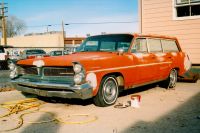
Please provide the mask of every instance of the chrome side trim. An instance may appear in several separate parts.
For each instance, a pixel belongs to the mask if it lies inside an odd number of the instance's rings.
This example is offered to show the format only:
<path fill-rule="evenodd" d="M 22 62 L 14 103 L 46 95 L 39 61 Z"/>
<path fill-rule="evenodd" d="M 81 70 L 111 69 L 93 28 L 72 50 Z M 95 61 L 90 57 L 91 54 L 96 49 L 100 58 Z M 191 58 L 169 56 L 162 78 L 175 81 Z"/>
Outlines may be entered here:
<path fill-rule="evenodd" d="M 130 66 L 118 67 L 112 68 L 102 69 L 91 71 L 86 72 L 88 73 L 92 73 L 105 71 L 109 71 L 123 69 L 132 68 L 139 67 L 150 66 L 155 65 L 166 64 L 170 64 L 173 62 L 164 62 L 160 63 L 154 63 L 146 64 L 136 65 Z"/>
<path fill-rule="evenodd" d="M 155 80 L 147 82 L 141 84 L 135 85 L 128 87 L 125 88 L 125 90 L 139 87 L 151 84 L 159 82 L 166 80 L 166 78 L 162 78 L 164 79 Z"/>

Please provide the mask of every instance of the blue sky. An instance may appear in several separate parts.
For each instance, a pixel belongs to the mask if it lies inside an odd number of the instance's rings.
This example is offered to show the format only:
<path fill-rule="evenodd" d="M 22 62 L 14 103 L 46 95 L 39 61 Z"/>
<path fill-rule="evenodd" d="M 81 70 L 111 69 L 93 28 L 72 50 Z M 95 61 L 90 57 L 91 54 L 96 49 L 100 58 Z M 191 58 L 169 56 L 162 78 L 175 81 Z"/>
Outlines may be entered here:
<path fill-rule="evenodd" d="M 97 34 L 101 34 L 101 32 L 111 33 L 130 32 L 138 32 L 138 7 L 137 0 L 4 0 L 4 2 L 8 3 L 8 12 L 9 10 L 8 16 L 13 15 L 25 21 L 27 28 L 26 33 L 35 32 L 46 32 L 46 26 L 41 25 L 53 25 L 49 27 L 49 31 L 57 30 L 61 30 L 61 25 L 62 19 L 66 23 L 85 23 L 108 22 L 132 22 L 134 23 L 108 24 L 95 25 L 87 24 L 72 24 L 65 26 L 66 35 L 71 36 L 84 36 L 89 33 L 92 35 Z M 54 25 L 58 23 L 60 25 Z M 37 25 L 39 27 L 33 27 Z"/>

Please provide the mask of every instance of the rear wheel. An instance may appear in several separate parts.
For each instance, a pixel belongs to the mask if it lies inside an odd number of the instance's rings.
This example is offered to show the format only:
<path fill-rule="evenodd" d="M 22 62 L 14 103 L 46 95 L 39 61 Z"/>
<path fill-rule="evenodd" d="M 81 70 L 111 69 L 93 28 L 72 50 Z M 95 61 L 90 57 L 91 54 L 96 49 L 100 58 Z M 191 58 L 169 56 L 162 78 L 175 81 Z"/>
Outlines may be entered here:
<path fill-rule="evenodd" d="M 115 76 L 111 75 L 112 76 L 108 76 L 104 77 L 102 81 L 101 82 L 99 90 L 97 94 L 94 98 L 94 101 L 95 105 L 103 107 L 111 105 L 113 105 L 116 101 L 119 93 L 118 84 Z"/>
<path fill-rule="evenodd" d="M 170 88 L 174 88 L 176 86 L 177 78 L 177 70 L 176 69 L 172 69 L 170 72 L 170 73 L 168 77 L 163 83 L 163 87 L 168 88 L 166 89 Z"/>

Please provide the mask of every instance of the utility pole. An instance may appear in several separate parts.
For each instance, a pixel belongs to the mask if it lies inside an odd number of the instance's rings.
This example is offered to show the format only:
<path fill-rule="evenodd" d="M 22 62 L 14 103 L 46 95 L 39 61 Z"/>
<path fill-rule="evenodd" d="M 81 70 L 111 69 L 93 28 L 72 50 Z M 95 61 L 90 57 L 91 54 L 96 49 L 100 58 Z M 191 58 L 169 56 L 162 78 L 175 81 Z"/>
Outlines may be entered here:
<path fill-rule="evenodd" d="M 4 3 L 5 5 L 4 0 L 1 4 L 1 12 L 0 17 L 2 21 L 2 36 L 4 40 L 4 44 L 6 47 L 7 43 L 7 38 L 6 25 L 6 21 L 5 16 L 6 18 L 5 13 L 7 13 L 6 9 L 9 9 L 6 7 L 4 7 Z"/>
<path fill-rule="evenodd" d="M 47 25 L 47 34 L 49 31 L 48 27 L 52 26 L 51 25 Z"/>
<path fill-rule="evenodd" d="M 64 48 L 65 46 L 65 34 L 64 27 L 64 23 L 62 19 L 62 30 L 63 40 Z"/>

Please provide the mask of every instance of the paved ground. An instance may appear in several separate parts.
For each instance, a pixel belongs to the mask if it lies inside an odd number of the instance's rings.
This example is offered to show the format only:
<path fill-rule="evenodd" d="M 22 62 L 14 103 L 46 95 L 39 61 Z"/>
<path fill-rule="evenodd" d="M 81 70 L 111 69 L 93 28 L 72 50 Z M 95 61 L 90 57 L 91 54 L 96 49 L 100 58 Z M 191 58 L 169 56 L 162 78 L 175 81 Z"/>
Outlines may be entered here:
<path fill-rule="evenodd" d="M 10 85 L 9 71 L 10 70 L 0 70 L 0 93 L 2 91 L 6 91 L 13 90 L 13 88 L 11 84 Z"/>
<path fill-rule="evenodd" d="M 89 117 L 74 117 L 70 119 L 73 121 L 80 121 L 97 117 L 98 119 L 93 122 L 85 124 L 64 124 L 52 122 L 51 123 L 35 124 L 29 124 L 25 122 L 30 121 L 34 121 L 39 122 L 47 119 L 51 119 L 51 117 L 48 113 L 40 112 L 34 114 L 30 114 L 24 117 L 24 123 L 22 127 L 18 129 L 10 132 L 17 133 L 145 133 L 147 132 L 154 133 L 199 133 L 200 131 L 200 82 L 199 80 L 198 83 L 178 83 L 175 90 L 166 90 L 162 88 L 153 85 L 134 89 L 133 91 L 129 91 L 125 93 L 119 98 L 117 102 L 124 103 L 130 100 L 130 96 L 134 93 L 142 96 L 141 102 L 141 106 L 138 110 L 131 107 L 120 109 L 114 108 L 113 106 L 102 108 L 94 106 L 91 100 L 84 101 L 76 100 L 66 100 L 62 99 L 46 100 L 44 101 L 48 101 L 46 104 L 42 105 L 40 110 L 45 111 L 51 112 L 55 115 L 64 119 L 67 120 L 69 119 L 69 115 L 78 114 L 89 114 Z M 16 100 L 23 99 L 29 96 L 27 95 L 26 97 L 17 91 L 12 91 L 8 92 L 4 92 L 0 93 L 0 103 Z M 5 118 L 0 120 L 0 130 L 11 128 L 15 126 L 19 122 L 15 119 Z M 10 118 L 15 118 L 21 114 L 20 112 L 19 114 L 14 115 Z M 5 113 L 5 110 L 0 109 L 0 114 Z"/>

